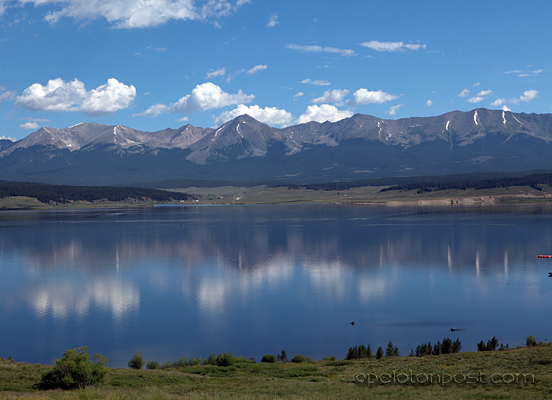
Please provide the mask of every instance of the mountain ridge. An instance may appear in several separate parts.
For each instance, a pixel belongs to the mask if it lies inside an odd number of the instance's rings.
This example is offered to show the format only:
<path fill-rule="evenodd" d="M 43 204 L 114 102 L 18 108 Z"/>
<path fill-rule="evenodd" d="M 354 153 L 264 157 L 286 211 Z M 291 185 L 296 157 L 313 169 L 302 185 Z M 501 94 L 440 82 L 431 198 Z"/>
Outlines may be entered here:
<path fill-rule="evenodd" d="M 119 183 L 181 178 L 282 181 L 303 182 L 359 179 L 359 177 L 408 176 L 426 174 L 445 174 L 484 171 L 518 171 L 536 169 L 552 169 L 552 157 L 548 156 L 552 146 L 552 114 L 528 114 L 478 108 L 468 112 L 452 111 L 435 117 L 414 117 L 391 120 L 360 114 L 335 122 L 310 122 L 280 129 L 268 126 L 247 115 L 238 116 L 215 129 L 196 127 L 188 124 L 176 129 L 169 128 L 154 132 L 147 132 L 119 125 L 104 125 L 93 123 L 81 123 L 62 129 L 43 127 L 15 143 L 0 143 L 0 179 L 82 184 Z"/>

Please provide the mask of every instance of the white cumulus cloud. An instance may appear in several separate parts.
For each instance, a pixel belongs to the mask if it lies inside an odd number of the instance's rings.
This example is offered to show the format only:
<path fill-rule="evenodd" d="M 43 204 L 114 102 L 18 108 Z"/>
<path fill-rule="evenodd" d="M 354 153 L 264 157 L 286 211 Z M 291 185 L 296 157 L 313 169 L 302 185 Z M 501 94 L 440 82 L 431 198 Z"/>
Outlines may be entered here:
<path fill-rule="evenodd" d="M 403 104 L 399 104 L 399 105 L 392 106 L 389 110 L 385 112 L 386 114 L 391 115 L 396 115 L 396 113 L 399 108 L 404 106 Z"/>
<path fill-rule="evenodd" d="M 513 104 L 517 104 L 521 102 L 528 102 L 532 100 L 538 96 L 539 91 L 535 90 L 530 90 L 523 92 L 523 93 L 519 98 L 510 100 Z"/>
<path fill-rule="evenodd" d="M 468 102 L 473 103 L 477 103 L 483 101 L 485 98 L 481 96 L 475 96 L 468 99 L 467 100 Z"/>
<path fill-rule="evenodd" d="M 519 100 L 523 102 L 528 102 L 533 99 L 537 97 L 537 94 L 540 93 L 536 90 L 528 90 L 530 91 L 525 91 L 522 96 L 520 96 Z"/>
<path fill-rule="evenodd" d="M 485 91 L 481 91 L 476 95 L 479 96 L 486 96 L 492 94 L 492 90 L 483 90 Z"/>
<path fill-rule="evenodd" d="M 20 3 L 30 3 L 36 6 L 53 6 L 51 11 L 46 14 L 45 20 L 51 23 L 55 23 L 61 18 L 72 18 L 78 20 L 92 20 L 103 17 L 117 28 L 142 28 L 158 26 L 171 20 L 202 20 L 217 19 L 230 14 L 247 2 L 240 0 L 234 2 L 227 0 L 103 0 L 20 0 Z"/>
<path fill-rule="evenodd" d="M 13 142 L 15 142 L 17 139 L 13 137 L 7 137 L 3 135 L 4 136 L 0 136 L 0 140 L 9 140 Z"/>
<path fill-rule="evenodd" d="M 6 101 L 11 101 L 16 99 L 16 92 L 14 91 L 5 91 L 4 93 L 0 94 L 0 103 Z"/>
<path fill-rule="evenodd" d="M 60 78 L 49 80 L 46 86 L 36 83 L 24 90 L 22 95 L 16 98 L 15 105 L 21 107 L 34 111 L 45 111 L 68 112 L 80 111 L 92 116 L 97 116 L 114 112 L 118 110 L 126 108 L 134 101 L 136 94 L 136 90 L 134 86 L 128 86 L 113 78 L 107 80 L 107 84 L 100 86 L 94 90 L 87 91 L 83 82 L 76 79 L 69 82 L 65 82 Z"/>
<path fill-rule="evenodd" d="M 473 103 L 477 103 L 482 101 L 485 100 L 485 96 L 492 94 L 492 90 L 482 90 L 484 91 L 480 91 L 477 95 L 467 99 L 468 102 Z"/>
<path fill-rule="evenodd" d="M 403 52 L 406 50 L 416 51 L 417 50 L 426 48 L 426 44 L 406 44 L 402 41 L 396 42 L 382 42 L 381 41 L 371 41 L 360 43 L 360 45 L 371 49 L 376 51 L 383 52 Z"/>
<path fill-rule="evenodd" d="M 467 97 L 469 95 L 470 91 L 468 89 L 464 89 L 461 93 L 458 94 L 459 97 Z"/>
<path fill-rule="evenodd" d="M 218 86 L 210 82 L 205 83 L 197 86 L 192 90 L 191 94 L 183 97 L 174 104 L 169 107 L 169 112 L 176 112 L 188 114 L 198 111 L 202 111 L 210 109 L 214 109 L 242 103 L 249 103 L 254 99 L 254 95 L 246 95 L 240 90 L 235 94 L 230 94 L 225 92 Z"/>
<path fill-rule="evenodd" d="M 312 53 L 322 53 L 320 52 L 331 53 L 346 56 L 351 56 L 355 55 L 354 51 L 350 49 L 342 49 L 331 47 L 324 47 L 316 45 L 307 45 L 289 44 L 285 47 L 295 50 L 303 52 Z"/>
<path fill-rule="evenodd" d="M 226 80 L 229 82 L 237 76 L 241 74 L 246 74 L 249 76 L 255 74 L 260 71 L 268 69 L 266 65 L 257 65 L 252 68 L 248 70 L 244 69 L 242 69 L 238 71 L 233 74 L 229 74 L 229 75 Z"/>
<path fill-rule="evenodd" d="M 207 72 L 205 79 L 211 79 L 216 77 L 219 76 L 224 76 L 225 74 L 225 67 L 214 70 L 212 69 Z"/>
<path fill-rule="evenodd" d="M 331 82 L 324 80 L 316 80 L 306 79 L 300 82 L 304 84 L 309 84 L 321 86 L 327 86 L 331 84 Z"/>
<path fill-rule="evenodd" d="M 503 72 L 506 74 L 517 74 L 518 77 L 527 77 L 536 76 L 544 71 L 543 69 L 538 69 L 536 70 L 530 71 L 514 70 Z"/>
<path fill-rule="evenodd" d="M 265 65 L 257 65 L 247 71 L 246 72 L 248 75 L 252 75 L 260 71 L 267 69 L 267 66 Z"/>
<path fill-rule="evenodd" d="M 353 114 L 353 112 L 349 110 L 340 110 L 336 107 L 331 105 L 325 104 L 319 105 L 321 106 L 316 105 L 308 106 L 307 109 L 296 121 L 297 124 L 300 124 L 309 122 L 314 121 L 322 123 L 327 121 L 332 122 L 336 122 L 343 119 L 351 117 Z"/>
<path fill-rule="evenodd" d="M 292 120 L 292 114 L 283 109 L 279 109 L 275 107 L 270 107 L 262 108 L 257 105 L 249 106 L 245 106 L 244 104 L 240 104 L 233 110 L 225 111 L 220 116 L 215 119 L 215 124 L 219 126 L 230 120 L 242 115 L 246 114 L 254 118 L 260 122 L 273 126 L 276 125 L 282 125 L 286 124 Z"/>
<path fill-rule="evenodd" d="M 5 11 L 10 0 L 0 0 L 0 16 L 2 16 Z"/>
<path fill-rule="evenodd" d="M 27 123 L 20 124 L 19 127 L 23 129 L 37 129 L 39 126 L 37 122 L 25 122 Z"/>
<path fill-rule="evenodd" d="M 382 91 L 383 90 L 374 91 L 370 91 L 364 88 L 362 88 L 353 93 L 354 100 L 349 104 L 354 106 L 357 105 L 363 105 L 377 103 L 381 104 L 385 102 L 394 100 L 399 98 L 400 96 L 393 95 Z"/>
<path fill-rule="evenodd" d="M 200 111 L 225 107 L 242 103 L 249 103 L 254 99 L 255 95 L 246 95 L 240 90 L 234 94 L 230 94 L 225 92 L 217 85 L 210 82 L 206 82 L 195 87 L 191 93 L 179 99 L 177 102 L 170 105 L 158 104 L 153 105 L 143 112 L 138 114 L 134 114 L 134 116 L 139 116 L 154 117 L 162 113 L 179 113 L 188 114 Z"/>
<path fill-rule="evenodd" d="M 504 105 L 508 102 L 512 104 L 518 104 L 521 102 L 528 102 L 532 100 L 537 97 L 539 91 L 535 90 L 530 90 L 523 92 L 523 94 L 518 98 L 513 98 L 509 100 L 509 101 L 504 98 L 501 98 L 497 99 L 491 103 L 491 106 L 503 106 L 502 109 L 506 111 L 510 111 L 506 105 Z"/>
<path fill-rule="evenodd" d="M 335 90 L 329 91 L 325 91 L 322 97 L 317 98 L 312 100 L 313 103 L 329 103 L 331 102 L 336 103 L 342 101 L 345 96 L 349 93 L 349 90 L 344 89 L 344 90 L 337 89 Z"/>
<path fill-rule="evenodd" d="M 297 93 L 292 97 L 296 98 L 304 96 L 304 93 L 303 92 L 299 92 Z"/>
<path fill-rule="evenodd" d="M 278 23 L 278 13 L 273 13 L 270 18 L 269 22 L 267 23 L 267 27 L 273 27 L 277 25 Z"/>
<path fill-rule="evenodd" d="M 426 104 L 428 107 L 433 105 L 433 101 L 432 100 L 428 100 L 427 99 Z"/>
<path fill-rule="evenodd" d="M 151 106 L 147 109 L 147 110 L 141 113 L 133 114 L 133 116 L 155 117 L 158 115 L 169 112 L 168 111 L 168 106 L 163 104 L 155 104 Z"/>
<path fill-rule="evenodd" d="M 126 108 L 132 104 L 136 96 L 136 90 L 134 86 L 127 86 L 113 78 L 108 80 L 107 84 L 101 86 L 88 92 L 79 108 L 80 111 L 92 116 L 97 116 L 114 112 L 118 110 Z"/>

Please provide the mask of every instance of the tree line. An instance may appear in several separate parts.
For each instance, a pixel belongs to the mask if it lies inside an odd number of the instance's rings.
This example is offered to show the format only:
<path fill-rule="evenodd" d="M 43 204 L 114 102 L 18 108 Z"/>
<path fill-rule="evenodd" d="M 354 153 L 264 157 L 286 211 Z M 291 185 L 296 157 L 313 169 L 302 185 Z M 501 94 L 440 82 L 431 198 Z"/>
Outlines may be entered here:
<path fill-rule="evenodd" d="M 374 186 L 390 186 L 381 191 L 394 190 L 408 190 L 421 189 L 426 191 L 433 190 L 464 189 L 472 188 L 479 189 L 485 189 L 498 187 L 519 186 L 531 186 L 540 190 L 538 185 L 548 184 L 552 183 L 552 173 L 511 173 L 495 172 L 493 173 L 469 173 L 450 175 L 376 178 L 358 180 L 341 182 L 331 182 L 297 185 L 299 184 L 280 184 L 280 186 L 287 186 L 293 189 L 304 188 L 302 189 L 332 191 L 346 190 L 359 187 Z"/>
<path fill-rule="evenodd" d="M 56 185 L 37 183 L 22 182 L 0 181 L 0 198 L 15 196 L 23 196 L 36 198 L 43 203 L 66 203 L 74 201 L 93 201 L 105 199 L 112 202 L 123 201 L 129 198 L 138 199 L 148 199 L 154 201 L 188 200 L 190 197 L 187 193 L 167 192 L 169 191 L 132 187 L 92 186 L 82 186 Z"/>
<path fill-rule="evenodd" d="M 528 186 L 536 190 L 542 191 L 542 185 L 547 185 L 552 186 L 552 174 L 534 174 L 521 177 L 510 177 L 497 179 L 453 182 L 441 182 L 437 181 L 431 182 L 422 182 L 399 185 L 392 186 L 379 190 L 382 192 L 393 190 L 400 190 L 405 191 L 416 190 L 420 193 L 444 190 L 488 189 L 497 188 L 506 188 L 514 186 Z"/>

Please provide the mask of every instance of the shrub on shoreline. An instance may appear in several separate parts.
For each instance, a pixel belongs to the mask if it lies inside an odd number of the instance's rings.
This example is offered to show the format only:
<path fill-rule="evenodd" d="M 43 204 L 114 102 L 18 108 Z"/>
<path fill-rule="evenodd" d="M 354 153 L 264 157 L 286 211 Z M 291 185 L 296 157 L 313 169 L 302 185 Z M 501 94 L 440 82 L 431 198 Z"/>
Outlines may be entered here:
<path fill-rule="evenodd" d="M 292 358 L 291 362 L 298 363 L 302 363 L 306 361 L 305 357 L 299 354 L 297 355 L 296 355 Z"/>
<path fill-rule="evenodd" d="M 107 373 L 108 369 L 105 365 L 109 362 L 105 357 L 99 354 L 95 354 L 91 362 L 87 346 L 66 350 L 62 358 L 56 361 L 56 365 L 49 371 L 43 375 L 39 384 L 39 389 L 73 389 L 77 388 L 81 389 L 87 386 L 101 382 Z"/>
<path fill-rule="evenodd" d="M 275 363 L 277 360 L 276 356 L 275 356 L 272 354 L 267 354 L 263 356 L 261 362 L 264 363 Z"/>
<path fill-rule="evenodd" d="M 139 351 L 129 360 L 128 367 L 132 369 L 142 369 L 145 363 L 143 356 L 141 355 Z"/>

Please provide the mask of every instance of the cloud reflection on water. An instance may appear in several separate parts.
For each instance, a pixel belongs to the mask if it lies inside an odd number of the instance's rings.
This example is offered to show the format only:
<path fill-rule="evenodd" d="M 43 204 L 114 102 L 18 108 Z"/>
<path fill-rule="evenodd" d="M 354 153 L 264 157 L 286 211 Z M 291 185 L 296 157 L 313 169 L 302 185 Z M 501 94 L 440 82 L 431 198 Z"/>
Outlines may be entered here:
<path fill-rule="evenodd" d="M 44 282 L 30 286 L 27 293 L 27 300 L 37 317 L 43 318 L 49 315 L 56 319 L 64 319 L 74 313 L 77 317 L 82 318 L 87 316 L 91 307 L 96 307 L 112 315 L 115 320 L 119 320 L 129 313 L 138 312 L 140 305 L 140 296 L 139 289 L 132 283 L 123 281 L 119 278 L 96 279 L 89 281 L 81 278 L 71 279 L 64 278 L 52 279 L 46 278 Z"/>
<path fill-rule="evenodd" d="M 195 274 L 194 283 L 182 281 L 183 292 L 193 292 L 199 306 L 212 313 L 220 312 L 229 293 L 239 291 L 245 296 L 254 296 L 263 287 L 278 287 L 293 279 L 297 267 L 302 267 L 313 289 L 339 301 L 349 295 L 351 284 L 355 286 L 360 301 L 384 297 L 394 281 L 375 273 L 382 268 L 417 268 L 421 259 L 425 268 L 440 270 L 445 268 L 452 274 L 474 273 L 477 279 L 490 274 L 506 277 L 511 268 L 519 268 L 521 260 L 526 258 L 527 249 L 503 227 L 495 228 L 492 235 L 472 227 L 477 220 L 452 224 L 437 224 L 428 216 L 427 226 L 402 215 L 389 217 L 388 221 L 365 225 L 366 218 L 316 218 L 312 219 L 263 217 L 253 221 L 212 219 L 207 215 L 191 223 L 167 220 L 139 221 L 110 221 L 88 226 L 79 219 L 78 224 L 64 223 L 63 227 L 53 224 L 42 226 L 42 230 L 17 229 L 12 235 L 0 235 L 0 244 L 4 252 L 16 251 L 25 256 L 25 269 L 33 281 L 40 279 L 46 282 L 28 289 L 29 300 L 38 316 L 50 311 L 56 318 L 64 318 L 70 311 L 81 317 L 87 314 L 91 304 L 109 311 L 116 319 L 127 313 L 140 310 L 139 285 L 123 277 L 114 279 L 104 277 L 112 271 L 130 271 L 137 266 L 147 264 L 162 266 L 149 271 L 149 284 L 162 292 L 169 287 L 174 278 L 167 265 L 193 270 L 216 260 L 215 277 Z M 535 253 L 548 246 L 549 234 L 522 243 Z M 53 273 L 61 269 L 81 274 L 79 278 L 69 280 Z M 220 279 L 220 271 L 235 271 L 239 279 Z M 528 274 L 525 279 L 529 285 L 539 279 Z M 120 218 L 120 214 L 111 214 L 109 218 Z M 422 226 L 425 234 L 419 234 Z"/>

